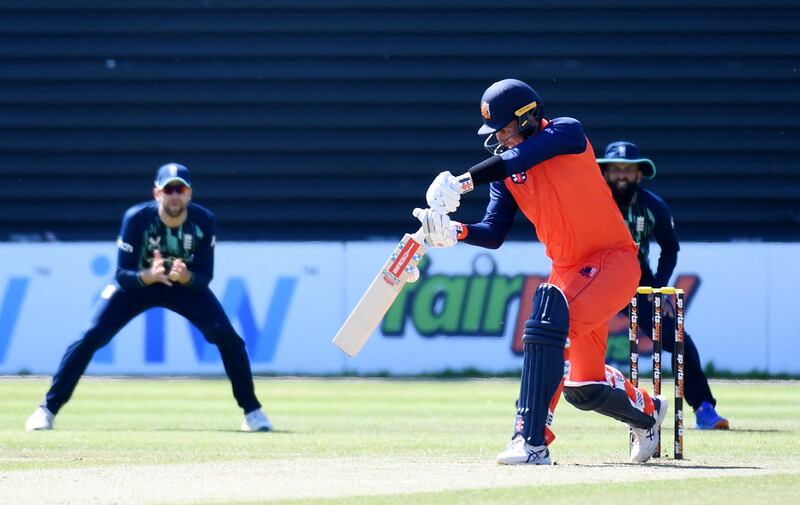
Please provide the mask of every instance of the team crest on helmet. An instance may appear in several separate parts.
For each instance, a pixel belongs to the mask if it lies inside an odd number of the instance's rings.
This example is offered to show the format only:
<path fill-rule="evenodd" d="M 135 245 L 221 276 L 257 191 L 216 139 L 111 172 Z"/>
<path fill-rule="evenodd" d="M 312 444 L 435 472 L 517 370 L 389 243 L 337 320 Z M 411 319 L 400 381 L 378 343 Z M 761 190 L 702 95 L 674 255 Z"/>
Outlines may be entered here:
<path fill-rule="evenodd" d="M 527 181 L 527 176 L 526 172 L 519 172 L 521 173 L 516 173 L 511 175 L 512 182 L 516 184 L 523 184 Z"/>
<path fill-rule="evenodd" d="M 483 101 L 481 105 L 481 111 L 482 115 L 485 120 L 490 120 L 491 118 L 490 107 L 488 102 L 487 101 Z"/>

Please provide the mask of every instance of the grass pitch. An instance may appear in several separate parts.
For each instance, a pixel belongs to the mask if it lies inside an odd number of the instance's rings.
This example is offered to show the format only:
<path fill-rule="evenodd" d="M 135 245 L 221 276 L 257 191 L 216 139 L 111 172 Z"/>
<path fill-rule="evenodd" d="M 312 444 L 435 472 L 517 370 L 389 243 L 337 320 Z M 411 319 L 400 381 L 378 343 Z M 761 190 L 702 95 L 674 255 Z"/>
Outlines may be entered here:
<path fill-rule="evenodd" d="M 47 379 L 1 378 L 0 389 L 0 503 L 114 503 L 125 504 L 196 503 L 239 504 L 252 503 L 365 504 L 435 503 L 439 504 L 578 503 L 641 502 L 647 495 L 659 500 L 736 504 L 800 502 L 800 382 L 712 382 L 720 412 L 731 420 L 731 432 L 696 432 L 690 408 L 686 412 L 685 461 L 672 461 L 672 411 L 664 425 L 662 450 L 668 457 L 643 465 L 627 464 L 627 430 L 622 424 L 596 414 L 578 411 L 562 400 L 556 412 L 552 467 L 500 467 L 492 459 L 510 437 L 518 385 L 516 380 L 418 381 L 349 379 L 258 379 L 256 390 L 276 428 L 274 433 L 238 433 L 241 417 L 226 380 L 83 379 L 70 403 L 58 415 L 54 432 L 26 433 L 22 425 L 49 386 Z"/>

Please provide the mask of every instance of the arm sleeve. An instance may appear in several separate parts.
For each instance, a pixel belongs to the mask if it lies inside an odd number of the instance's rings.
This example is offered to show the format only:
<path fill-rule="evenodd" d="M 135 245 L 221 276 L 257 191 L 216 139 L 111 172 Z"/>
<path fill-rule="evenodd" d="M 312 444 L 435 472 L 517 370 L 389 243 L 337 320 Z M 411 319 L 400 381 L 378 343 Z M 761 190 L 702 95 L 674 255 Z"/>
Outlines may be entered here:
<path fill-rule="evenodd" d="M 211 214 L 203 236 L 195 252 L 190 269 L 193 278 L 185 285 L 188 289 L 199 290 L 207 288 L 213 277 L 214 261 L 214 250 L 216 242 L 216 221 L 214 216 Z"/>
<path fill-rule="evenodd" d="M 501 180 L 515 173 L 525 172 L 530 168 L 542 162 L 560 155 L 581 153 L 586 149 L 587 141 L 579 121 L 571 118 L 556 118 L 549 123 L 537 134 L 529 138 L 514 148 L 487 159 L 469 169 L 474 184 L 478 185 Z"/>
<path fill-rule="evenodd" d="M 653 209 L 655 220 L 654 234 L 657 242 L 660 246 L 661 250 L 655 275 L 655 287 L 662 287 L 668 285 L 670 279 L 676 266 L 679 247 L 678 239 L 674 229 L 674 222 L 670 211 L 666 204 L 662 201 L 656 200 Z"/>
<path fill-rule="evenodd" d="M 513 223 L 518 207 L 514 198 L 501 181 L 490 184 L 490 201 L 487 207 L 486 212 L 481 222 L 474 224 L 466 225 L 466 236 L 463 241 L 469 244 L 492 249 L 497 249 L 502 245 Z"/>
<path fill-rule="evenodd" d="M 123 218 L 120 234 L 117 240 L 118 251 L 118 255 L 116 275 L 116 280 L 122 288 L 128 290 L 141 289 L 146 286 L 141 280 L 139 266 L 139 256 L 142 245 L 142 240 L 144 231 L 137 213 L 132 209 L 127 212 Z"/>

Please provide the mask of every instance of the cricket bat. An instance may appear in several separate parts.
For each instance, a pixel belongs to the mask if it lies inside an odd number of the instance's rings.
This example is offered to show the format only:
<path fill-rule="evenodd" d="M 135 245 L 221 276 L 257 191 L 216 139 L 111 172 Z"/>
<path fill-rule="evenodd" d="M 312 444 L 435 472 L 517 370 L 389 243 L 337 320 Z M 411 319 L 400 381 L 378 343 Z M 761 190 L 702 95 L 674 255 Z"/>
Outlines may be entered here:
<path fill-rule="evenodd" d="M 407 281 L 413 269 L 426 253 L 422 228 L 416 232 L 405 234 L 334 338 L 332 342 L 345 352 L 351 358 L 356 356 L 378 326 Z"/>

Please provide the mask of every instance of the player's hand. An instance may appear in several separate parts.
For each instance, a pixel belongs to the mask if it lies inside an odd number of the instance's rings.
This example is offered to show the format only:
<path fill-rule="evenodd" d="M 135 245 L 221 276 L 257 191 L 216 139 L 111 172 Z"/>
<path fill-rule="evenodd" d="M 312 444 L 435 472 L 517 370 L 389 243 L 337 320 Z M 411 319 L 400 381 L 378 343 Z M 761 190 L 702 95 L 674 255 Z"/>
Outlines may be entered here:
<path fill-rule="evenodd" d="M 172 267 L 168 276 L 169 280 L 174 282 L 178 282 L 181 284 L 186 284 L 191 281 L 192 275 L 185 263 L 180 259 L 175 259 L 173 262 Z"/>
<path fill-rule="evenodd" d="M 446 248 L 456 245 L 458 232 L 448 216 L 437 211 L 431 208 L 427 209 L 415 208 L 412 214 L 420 220 L 425 238 L 426 243 L 432 247 L 437 248 Z"/>
<path fill-rule="evenodd" d="M 458 207 L 460 203 L 460 190 L 461 186 L 457 179 L 448 171 L 440 173 L 434 180 L 426 192 L 426 199 L 429 207 L 443 214 L 447 214 L 455 211 Z"/>
<path fill-rule="evenodd" d="M 141 280 L 146 285 L 151 285 L 157 283 L 162 283 L 170 287 L 172 284 L 166 272 L 166 266 L 159 250 L 155 250 L 152 263 L 150 268 L 142 270 L 140 273 Z"/>
<path fill-rule="evenodd" d="M 666 297 L 662 296 L 661 309 L 662 307 L 662 317 L 675 318 L 675 310 L 670 300 Z M 653 304 L 653 299 L 655 295 L 647 295 L 647 303 L 651 305 Z"/>

